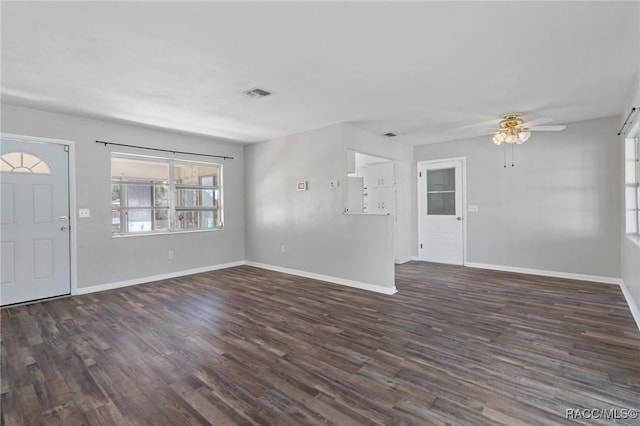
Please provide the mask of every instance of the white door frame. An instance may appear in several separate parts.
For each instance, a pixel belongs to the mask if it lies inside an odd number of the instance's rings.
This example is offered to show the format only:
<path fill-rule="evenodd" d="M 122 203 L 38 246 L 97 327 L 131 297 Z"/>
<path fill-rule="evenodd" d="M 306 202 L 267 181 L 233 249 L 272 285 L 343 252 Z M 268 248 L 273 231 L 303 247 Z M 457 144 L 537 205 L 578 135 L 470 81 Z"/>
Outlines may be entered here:
<path fill-rule="evenodd" d="M 70 295 L 77 295 L 77 246 L 76 241 L 77 237 L 76 226 L 76 197 L 75 154 L 75 141 L 30 136 L 5 133 L 0 133 L 0 136 L 4 139 L 9 139 L 24 142 L 49 143 L 68 146 L 69 152 L 68 172 L 69 182 L 69 200 L 70 248 Z"/>
<path fill-rule="evenodd" d="M 463 240 L 463 266 L 467 264 L 467 206 L 466 157 L 454 157 L 450 158 L 444 158 L 432 160 L 418 161 L 416 169 L 417 191 L 417 207 L 418 229 L 418 242 L 417 246 L 418 254 L 418 258 L 420 261 L 420 241 L 422 238 L 423 229 L 422 228 L 421 214 L 425 197 L 421 197 L 422 194 L 426 193 L 426 188 L 423 188 L 424 184 L 424 180 L 420 176 L 420 171 L 423 166 L 431 165 L 435 165 L 439 163 L 449 163 L 455 161 L 460 161 L 462 169 L 462 210 L 463 228 L 462 232 Z"/>

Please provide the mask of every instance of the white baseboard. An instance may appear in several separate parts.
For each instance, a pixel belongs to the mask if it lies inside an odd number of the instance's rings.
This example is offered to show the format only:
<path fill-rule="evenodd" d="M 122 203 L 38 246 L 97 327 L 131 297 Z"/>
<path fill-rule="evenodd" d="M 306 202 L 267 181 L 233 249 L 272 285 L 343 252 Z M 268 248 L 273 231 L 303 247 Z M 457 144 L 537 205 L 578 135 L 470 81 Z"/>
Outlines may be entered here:
<path fill-rule="evenodd" d="M 337 277 L 330 276 L 304 271 L 266 264 L 250 261 L 246 261 L 246 265 L 288 274 L 304 277 L 332 283 L 371 291 L 389 295 L 394 294 L 398 291 L 395 286 L 391 287 L 384 287 Z"/>
<path fill-rule="evenodd" d="M 610 284 L 622 285 L 622 279 L 613 277 L 599 276 L 581 274 L 553 271 L 506 266 L 471 262 L 467 262 L 464 266 L 475 268 L 486 269 L 501 271 L 521 273 L 535 275 L 551 277 L 562 278 L 586 281 Z"/>
<path fill-rule="evenodd" d="M 229 268 L 245 265 L 247 263 L 243 260 L 239 261 L 214 265 L 198 268 L 150 276 L 143 277 L 122 281 L 78 288 L 75 294 L 80 295 L 119 288 L 156 281 L 200 273 Z"/>
<path fill-rule="evenodd" d="M 639 330 L 640 330 L 640 310 L 633 299 L 624 281 L 623 280 L 620 284 L 621 289 L 633 317 Z"/>
<path fill-rule="evenodd" d="M 419 256 L 411 256 L 411 260 L 414 261 L 419 261 L 421 260 Z"/>

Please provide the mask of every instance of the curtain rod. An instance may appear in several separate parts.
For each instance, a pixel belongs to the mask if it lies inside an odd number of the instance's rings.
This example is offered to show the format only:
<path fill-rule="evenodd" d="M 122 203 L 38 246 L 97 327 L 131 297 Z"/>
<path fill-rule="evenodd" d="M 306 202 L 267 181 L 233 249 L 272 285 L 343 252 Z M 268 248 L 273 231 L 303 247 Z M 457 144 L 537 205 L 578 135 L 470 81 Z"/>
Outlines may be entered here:
<path fill-rule="evenodd" d="M 139 146 L 126 144 L 116 143 L 104 141 L 100 141 L 96 140 L 96 143 L 104 144 L 105 146 L 110 145 L 135 148 L 165 152 L 176 154 L 184 154 L 202 156 L 218 158 L 225 160 L 229 159 L 233 159 L 235 157 L 218 155 L 197 153 L 181 151 L 164 149 Z"/>
<path fill-rule="evenodd" d="M 626 118 L 620 129 L 620 130 L 617 135 L 620 136 L 622 133 L 626 125 L 631 123 L 630 119 L 632 115 L 633 115 L 637 108 L 635 107 L 633 107 Z"/>

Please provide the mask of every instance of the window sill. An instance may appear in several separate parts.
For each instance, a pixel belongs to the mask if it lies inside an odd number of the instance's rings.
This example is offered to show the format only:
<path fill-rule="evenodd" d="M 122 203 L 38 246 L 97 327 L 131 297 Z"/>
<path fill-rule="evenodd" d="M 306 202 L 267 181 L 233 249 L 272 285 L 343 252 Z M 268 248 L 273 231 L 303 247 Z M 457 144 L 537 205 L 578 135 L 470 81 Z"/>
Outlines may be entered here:
<path fill-rule="evenodd" d="M 626 236 L 632 243 L 638 247 L 640 247 L 640 234 L 627 234 Z"/>
<path fill-rule="evenodd" d="M 195 233 L 222 231 L 225 228 L 205 229 L 187 230 L 181 231 L 175 231 L 153 232 L 142 233 L 120 234 L 112 234 L 112 238 L 116 239 L 120 238 L 141 237 L 147 236 L 170 235 L 175 235 Z"/>

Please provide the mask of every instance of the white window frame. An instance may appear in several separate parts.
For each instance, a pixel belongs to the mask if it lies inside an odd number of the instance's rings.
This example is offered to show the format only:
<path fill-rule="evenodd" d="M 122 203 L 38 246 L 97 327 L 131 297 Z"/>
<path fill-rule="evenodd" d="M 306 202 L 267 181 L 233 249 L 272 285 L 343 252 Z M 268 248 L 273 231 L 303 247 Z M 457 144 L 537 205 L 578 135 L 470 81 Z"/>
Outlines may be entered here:
<path fill-rule="evenodd" d="M 109 180 L 111 189 L 111 184 L 115 183 L 111 172 L 112 160 L 116 158 L 132 159 L 167 164 L 168 168 L 167 180 L 169 189 L 168 222 L 168 230 L 141 232 L 112 232 L 112 238 L 117 238 L 141 236 L 175 234 L 186 233 L 219 231 L 224 229 L 223 182 L 223 165 L 219 163 L 168 158 L 121 152 L 111 152 L 110 157 L 110 167 Z M 177 196 L 176 185 L 181 186 L 175 182 L 175 166 L 180 164 L 191 165 L 198 165 L 218 168 L 218 180 L 217 185 L 205 188 L 203 189 L 211 189 L 218 192 L 217 207 L 210 209 L 212 211 L 217 211 L 220 219 L 220 226 L 212 228 L 182 229 L 177 229 L 177 212 L 182 209 L 176 206 Z M 152 223 L 154 220 L 154 206 L 149 207 L 152 213 Z M 110 211 L 113 207 L 110 200 Z M 195 208 L 192 210 L 201 210 L 201 208 Z M 112 215 L 108 215 L 111 221 Z M 201 188 L 196 185 L 196 189 Z M 123 192 L 121 188 L 121 197 Z M 110 229 L 112 225 L 110 222 Z"/>
<path fill-rule="evenodd" d="M 631 128 L 631 130 L 625 138 L 623 150 L 624 162 L 624 192 L 624 210 L 625 214 L 624 219 L 625 233 L 627 237 L 640 246 L 640 119 Z M 628 222 L 628 213 L 635 214 L 635 229 L 629 229 Z M 629 189 L 635 189 L 635 205 L 628 199 L 627 194 Z M 630 162 L 627 152 L 627 147 L 630 143 L 634 145 L 633 158 Z M 632 173 L 635 177 L 635 182 L 629 182 L 626 177 L 630 174 L 628 168 L 631 167 L 635 169 Z"/>

